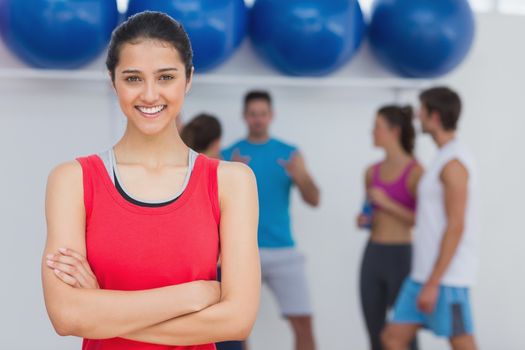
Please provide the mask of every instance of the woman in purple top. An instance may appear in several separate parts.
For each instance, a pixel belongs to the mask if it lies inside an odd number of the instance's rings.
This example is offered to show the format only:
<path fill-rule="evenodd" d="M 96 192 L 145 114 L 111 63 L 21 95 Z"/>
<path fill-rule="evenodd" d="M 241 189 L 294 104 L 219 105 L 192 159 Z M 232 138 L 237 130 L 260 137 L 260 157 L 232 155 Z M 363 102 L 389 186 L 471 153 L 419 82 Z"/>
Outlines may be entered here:
<path fill-rule="evenodd" d="M 357 217 L 357 225 L 362 228 L 370 228 L 370 239 L 365 250 L 361 268 L 360 287 L 362 307 L 372 350 L 382 350 L 380 336 L 386 321 L 387 312 L 393 305 L 403 281 L 410 273 L 411 253 L 411 230 L 415 220 L 416 196 L 416 189 L 423 170 L 413 156 L 415 137 L 412 107 L 401 107 L 392 105 L 380 108 L 377 114 L 373 131 L 374 145 L 385 150 L 385 158 L 367 169 L 365 179 L 368 207 Z M 410 349 L 418 349 L 415 341 Z"/>

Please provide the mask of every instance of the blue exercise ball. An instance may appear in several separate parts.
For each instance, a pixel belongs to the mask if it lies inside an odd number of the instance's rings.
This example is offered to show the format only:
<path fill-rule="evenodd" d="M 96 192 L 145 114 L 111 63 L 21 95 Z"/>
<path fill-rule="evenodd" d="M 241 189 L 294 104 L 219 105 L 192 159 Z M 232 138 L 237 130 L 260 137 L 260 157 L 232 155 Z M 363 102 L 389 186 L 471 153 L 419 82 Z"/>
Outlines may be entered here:
<path fill-rule="evenodd" d="M 110 39 L 112 31 L 118 23 L 119 17 L 116 0 L 33 0 L 29 1 L 11 0 L 0 0 L 0 33 L 8 48 L 23 61 L 28 64 L 39 68 L 72 69 L 85 65 L 97 57 L 106 47 Z"/>
<path fill-rule="evenodd" d="M 380 61 L 388 68 L 399 75 L 409 77 L 428 78 L 441 76 L 451 71 L 463 61 L 470 49 L 474 38 L 475 30 L 474 15 L 467 0 L 378 0 L 374 3 L 369 31 L 370 40 L 373 51 Z"/>
<path fill-rule="evenodd" d="M 194 55 L 194 64 L 196 71 L 201 72 L 210 70 L 218 66 L 228 59 L 241 43 L 245 36 L 247 24 L 247 9 L 243 0 L 129 0 L 127 16 L 148 10 L 163 12 L 169 15 L 181 23 L 187 32 L 190 38 Z"/>
<path fill-rule="evenodd" d="M 251 12 L 250 27 L 250 35 L 256 51 L 265 59 L 282 72 L 289 75 L 304 76 L 321 76 L 329 74 L 340 68 L 352 58 L 359 48 L 366 30 L 362 11 L 357 0 L 256 0 Z"/>

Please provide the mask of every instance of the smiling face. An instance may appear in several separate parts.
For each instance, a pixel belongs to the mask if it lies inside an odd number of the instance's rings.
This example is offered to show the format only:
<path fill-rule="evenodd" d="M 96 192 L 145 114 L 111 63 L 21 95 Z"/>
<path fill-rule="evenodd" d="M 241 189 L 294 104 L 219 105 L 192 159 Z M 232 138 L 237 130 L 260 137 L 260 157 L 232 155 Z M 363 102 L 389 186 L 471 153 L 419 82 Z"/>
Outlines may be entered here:
<path fill-rule="evenodd" d="M 168 127 L 175 121 L 181 110 L 185 96 L 191 85 L 191 76 L 187 78 L 185 66 L 177 50 L 171 44 L 155 40 L 144 39 L 134 43 L 126 43 L 121 47 L 118 64 L 115 68 L 114 86 L 122 110 L 128 120 L 128 125 L 147 135 L 155 135 Z"/>

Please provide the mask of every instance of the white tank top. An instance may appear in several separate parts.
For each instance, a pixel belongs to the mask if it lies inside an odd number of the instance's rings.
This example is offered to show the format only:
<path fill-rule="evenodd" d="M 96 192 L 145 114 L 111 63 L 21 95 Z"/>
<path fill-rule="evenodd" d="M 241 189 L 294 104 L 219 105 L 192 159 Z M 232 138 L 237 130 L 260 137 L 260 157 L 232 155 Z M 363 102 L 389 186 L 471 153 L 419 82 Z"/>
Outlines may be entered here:
<path fill-rule="evenodd" d="M 440 177 L 445 166 L 452 160 L 458 160 L 468 170 L 468 187 L 464 230 L 461 241 L 451 262 L 441 281 L 442 285 L 457 287 L 468 287 L 474 284 L 478 266 L 477 246 L 476 239 L 478 228 L 478 217 L 477 208 L 478 202 L 477 173 L 473 159 L 468 151 L 456 140 L 452 140 L 441 148 L 432 164 L 422 177 L 418 187 L 416 222 L 414 233 L 414 240 L 411 278 L 417 282 L 424 283 L 429 279 L 439 254 L 441 244 L 447 225 L 447 219 L 445 209 L 444 187 Z"/>

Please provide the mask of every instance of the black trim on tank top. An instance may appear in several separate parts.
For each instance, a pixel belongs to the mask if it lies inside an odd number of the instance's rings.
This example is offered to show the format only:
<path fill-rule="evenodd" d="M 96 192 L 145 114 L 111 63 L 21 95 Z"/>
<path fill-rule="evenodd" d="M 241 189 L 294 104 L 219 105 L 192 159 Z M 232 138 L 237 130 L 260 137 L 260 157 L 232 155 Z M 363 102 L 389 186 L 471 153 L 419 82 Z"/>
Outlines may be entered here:
<path fill-rule="evenodd" d="M 115 171 L 113 171 L 113 175 L 116 189 L 117 189 L 124 199 L 131 203 L 139 206 L 148 207 L 162 207 L 170 204 L 176 201 L 179 197 L 178 197 L 166 202 L 156 203 L 148 203 L 139 201 L 129 196 L 123 189 L 118 181 Z"/>

